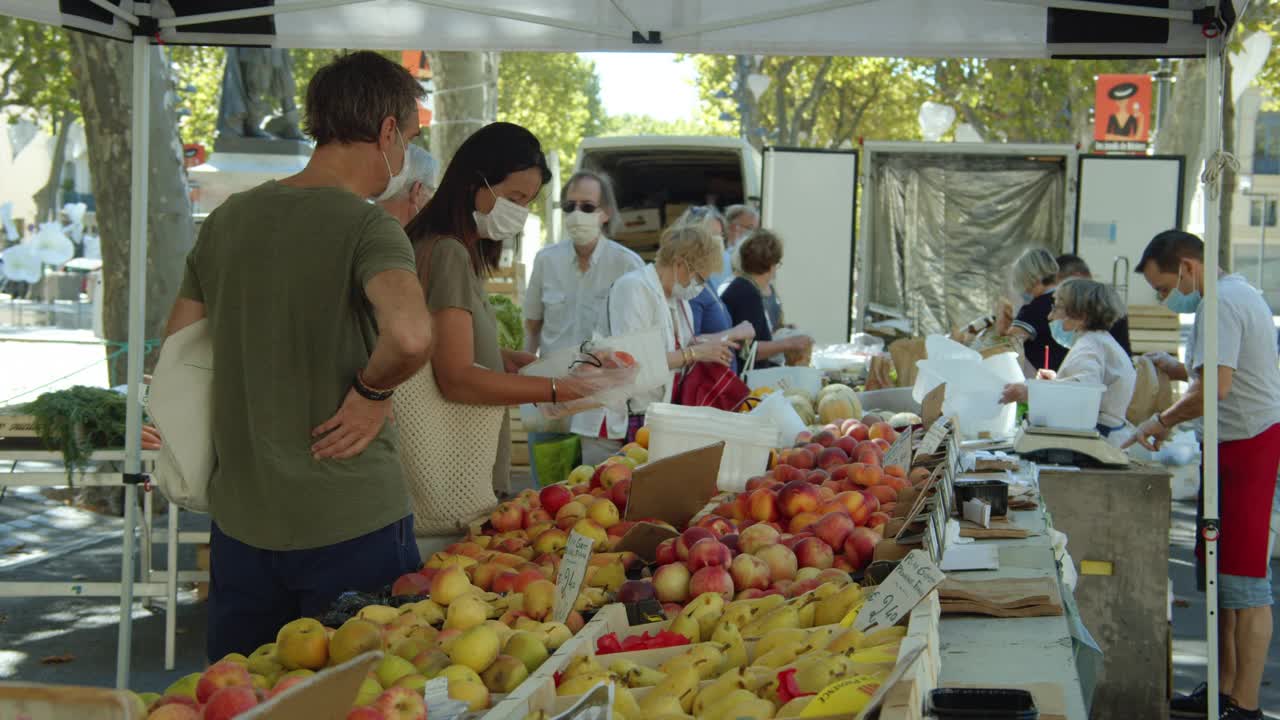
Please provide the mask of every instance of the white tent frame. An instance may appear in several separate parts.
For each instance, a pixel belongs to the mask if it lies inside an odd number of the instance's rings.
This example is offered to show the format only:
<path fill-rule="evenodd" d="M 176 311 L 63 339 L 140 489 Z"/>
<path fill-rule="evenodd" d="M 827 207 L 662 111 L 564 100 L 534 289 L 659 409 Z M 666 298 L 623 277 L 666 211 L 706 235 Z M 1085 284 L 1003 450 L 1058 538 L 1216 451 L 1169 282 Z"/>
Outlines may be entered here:
<path fill-rule="evenodd" d="M 122 587 L 116 679 L 119 688 L 128 686 L 134 573 L 133 558 L 137 481 L 141 479 L 141 396 L 145 327 L 148 190 L 148 137 L 151 119 L 138 109 L 149 108 L 149 72 L 148 51 L 153 38 L 136 30 L 132 36 L 133 97 L 128 351 L 128 399 L 125 466 L 126 515 L 121 577 Z M 1218 714 L 1218 632 L 1217 561 L 1218 503 L 1218 304 L 1216 267 L 1220 244 L 1218 221 L 1221 214 L 1218 184 L 1219 171 L 1227 159 L 1222 150 L 1222 124 L 1223 71 L 1228 33 L 1206 34 L 1205 144 L 1208 169 L 1202 177 L 1205 194 L 1205 260 L 1210 269 L 1205 273 L 1204 382 L 1204 532 L 1207 573 L 1208 686 L 1209 718 Z M 198 23 L 358 5 L 372 0 L 304 0 L 286 5 L 212 13 L 178 18 L 156 18 L 161 33 Z M 874 3 L 882 0 L 819 0 L 813 3 L 688 28 L 665 36 L 669 39 Z M 997 0 L 1009 4 L 1191 22 L 1193 11 L 1117 5 L 1091 0 Z M 609 34 L 605 29 L 512 10 L 498 10 L 450 0 L 411 0 L 424 7 L 480 14 L 577 31 L 594 36 Z M 135 29 L 144 24 L 150 4 L 135 3 L 136 14 L 104 0 L 89 0 Z M 636 24 L 617 0 L 611 2 L 641 36 L 645 31 Z M 1217 0 L 1203 0 L 1204 8 L 1212 12 L 1219 6 Z M 1244 15 L 1251 0 L 1245 0 L 1237 16 Z M 663 50 L 663 46 L 640 45 L 639 49 Z M 48 10 L 37 19 L 47 19 Z"/>

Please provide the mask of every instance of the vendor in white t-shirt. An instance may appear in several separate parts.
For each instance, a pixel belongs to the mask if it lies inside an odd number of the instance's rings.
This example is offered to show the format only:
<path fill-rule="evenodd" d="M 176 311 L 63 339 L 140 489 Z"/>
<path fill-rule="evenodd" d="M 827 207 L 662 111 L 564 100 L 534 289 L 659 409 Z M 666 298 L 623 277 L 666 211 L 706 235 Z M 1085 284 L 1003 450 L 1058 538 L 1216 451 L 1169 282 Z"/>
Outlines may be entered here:
<path fill-rule="evenodd" d="M 1131 359 L 1110 333 L 1110 329 L 1126 311 L 1115 292 L 1109 286 L 1090 280 L 1074 278 L 1065 281 L 1057 287 L 1049 316 L 1051 333 L 1055 342 L 1069 350 L 1058 370 L 1039 370 L 1038 379 L 1087 383 L 1105 386 L 1098 415 L 1097 429 L 1105 437 L 1124 427 L 1126 413 L 1135 387 L 1136 375 Z M 1001 399 L 1002 403 L 1027 400 L 1027 387 L 1025 383 L 1015 383 L 1006 386 Z"/>

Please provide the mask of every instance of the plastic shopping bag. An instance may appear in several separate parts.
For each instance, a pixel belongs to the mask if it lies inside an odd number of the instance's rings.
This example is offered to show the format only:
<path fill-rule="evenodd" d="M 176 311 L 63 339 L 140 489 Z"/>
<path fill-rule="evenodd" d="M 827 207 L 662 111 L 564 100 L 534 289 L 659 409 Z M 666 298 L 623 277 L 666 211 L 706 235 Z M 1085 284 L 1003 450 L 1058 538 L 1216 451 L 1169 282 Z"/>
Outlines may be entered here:
<path fill-rule="evenodd" d="M 588 394 L 578 399 L 559 403 L 538 405 L 540 410 L 548 418 L 560 418 L 597 408 L 624 403 L 631 394 L 631 388 L 640 371 L 640 364 L 629 353 L 607 349 L 597 349 L 581 353 L 572 364 L 568 374 L 575 380 L 586 385 L 589 390 Z"/>

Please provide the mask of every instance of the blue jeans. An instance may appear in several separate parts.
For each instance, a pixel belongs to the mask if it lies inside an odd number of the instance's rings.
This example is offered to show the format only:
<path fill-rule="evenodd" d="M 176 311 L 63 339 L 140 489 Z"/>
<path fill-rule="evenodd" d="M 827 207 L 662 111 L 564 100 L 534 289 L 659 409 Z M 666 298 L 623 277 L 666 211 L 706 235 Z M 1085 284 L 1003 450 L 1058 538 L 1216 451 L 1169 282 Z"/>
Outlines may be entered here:
<path fill-rule="evenodd" d="M 275 641 L 279 628 L 292 620 L 324 614 L 340 594 L 347 591 L 375 592 L 394 582 L 399 575 L 417 570 L 421 565 L 410 516 L 378 530 L 334 545 L 302 550 L 274 551 L 252 547 L 224 534 L 215 523 L 211 526 L 207 654 L 212 663 L 231 653 L 250 654 L 261 645 Z"/>

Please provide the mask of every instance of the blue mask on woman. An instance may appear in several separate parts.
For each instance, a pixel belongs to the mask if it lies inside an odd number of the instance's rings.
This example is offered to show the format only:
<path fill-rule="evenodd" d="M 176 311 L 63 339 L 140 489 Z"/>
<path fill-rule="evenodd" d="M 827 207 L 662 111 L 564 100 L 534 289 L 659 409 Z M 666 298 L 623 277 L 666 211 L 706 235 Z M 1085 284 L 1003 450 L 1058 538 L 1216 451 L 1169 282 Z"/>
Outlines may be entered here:
<path fill-rule="evenodd" d="M 1181 314 L 1188 314 L 1196 312 L 1201 302 L 1201 293 L 1193 288 L 1190 293 L 1182 293 L 1177 286 L 1181 284 L 1182 270 L 1179 265 L 1178 284 L 1170 292 L 1164 302 L 1165 306 L 1173 312 Z"/>
<path fill-rule="evenodd" d="M 1051 320 L 1049 325 L 1052 338 L 1056 343 L 1065 348 L 1070 348 L 1074 343 L 1077 337 L 1077 331 L 1066 330 L 1061 319 Z"/>

